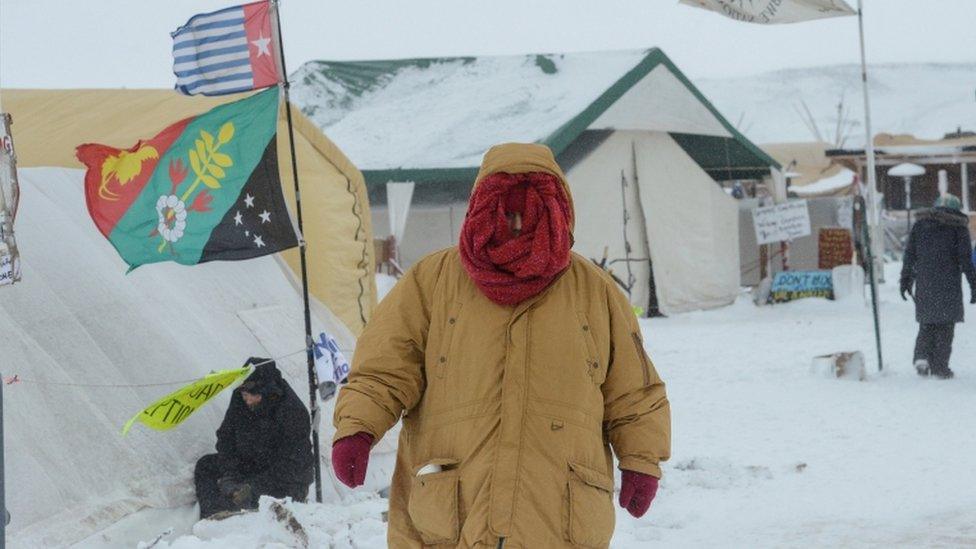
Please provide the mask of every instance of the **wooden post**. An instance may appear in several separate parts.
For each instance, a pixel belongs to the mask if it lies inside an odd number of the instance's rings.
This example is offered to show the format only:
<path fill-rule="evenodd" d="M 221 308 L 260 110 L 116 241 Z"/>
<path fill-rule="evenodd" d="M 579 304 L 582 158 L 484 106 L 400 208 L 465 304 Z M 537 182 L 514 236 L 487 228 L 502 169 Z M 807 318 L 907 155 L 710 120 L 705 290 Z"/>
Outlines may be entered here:
<path fill-rule="evenodd" d="M 769 270 L 768 266 L 769 260 L 769 254 L 768 250 L 769 248 L 767 244 L 759 245 L 760 280 L 760 282 L 766 279 L 769 275 Z"/>
<path fill-rule="evenodd" d="M 318 402 L 316 396 L 317 382 L 314 360 L 314 346 L 312 334 L 306 247 L 303 229 L 303 214 L 301 198 L 289 91 L 290 85 L 287 74 L 278 8 L 278 0 L 272 0 L 272 11 L 277 32 L 277 40 L 283 80 L 280 84 L 284 94 L 292 172 L 295 192 L 296 208 L 298 231 L 301 235 L 299 250 L 303 302 L 309 399 L 314 465 L 314 493 L 316 502 L 322 503 L 321 458 L 319 432 L 320 420 Z"/>

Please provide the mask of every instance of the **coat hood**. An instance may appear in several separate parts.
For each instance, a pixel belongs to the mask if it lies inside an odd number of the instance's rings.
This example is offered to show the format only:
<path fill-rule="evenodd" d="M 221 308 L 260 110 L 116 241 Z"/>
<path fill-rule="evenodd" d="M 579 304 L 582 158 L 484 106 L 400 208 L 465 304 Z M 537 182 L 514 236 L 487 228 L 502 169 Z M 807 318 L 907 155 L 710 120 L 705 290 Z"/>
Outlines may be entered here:
<path fill-rule="evenodd" d="M 536 172 L 541 172 L 551 174 L 559 179 L 566 194 L 572 218 L 569 221 L 570 232 L 574 230 L 575 212 L 572 195 L 566 178 L 562 170 L 556 161 L 550 148 L 544 145 L 524 143 L 506 143 L 493 146 L 485 154 L 475 182 L 474 189 L 487 176 L 494 173 L 507 173 L 514 174 Z"/>
<path fill-rule="evenodd" d="M 952 208 L 944 207 L 937 207 L 926 210 L 922 210 L 916 214 L 917 221 L 927 220 L 931 220 L 938 223 L 949 226 L 968 227 L 969 223 L 968 218 L 965 214 Z"/>
<path fill-rule="evenodd" d="M 264 358 L 250 357 L 244 366 L 258 364 L 253 371 L 240 386 L 240 389 L 253 394 L 259 394 L 266 398 L 275 395 L 279 397 L 283 395 L 284 380 L 274 361 L 270 359 Z"/>

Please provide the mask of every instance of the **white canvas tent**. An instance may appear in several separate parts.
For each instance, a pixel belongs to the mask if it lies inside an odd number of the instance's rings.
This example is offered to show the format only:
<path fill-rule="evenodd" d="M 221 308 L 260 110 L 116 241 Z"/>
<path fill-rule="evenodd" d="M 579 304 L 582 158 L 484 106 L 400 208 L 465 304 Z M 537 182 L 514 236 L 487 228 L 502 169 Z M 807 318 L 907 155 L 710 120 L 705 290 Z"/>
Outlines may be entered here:
<path fill-rule="evenodd" d="M 21 191 L 16 227 L 24 274 L 23 282 L 0 290 L 0 373 L 22 380 L 4 388 L 7 505 L 12 515 L 7 538 L 14 547 L 64 547 L 78 542 L 127 515 L 145 508 L 188 506 L 194 502 L 192 475 L 195 460 L 214 449 L 215 432 L 226 408 L 229 394 L 222 394 L 176 429 L 159 434 L 137 426 L 124 438 L 120 437 L 121 424 L 149 403 L 212 370 L 240 366 L 249 356 L 280 357 L 279 367 L 298 395 L 307 395 L 303 302 L 295 273 L 297 251 L 243 261 L 207 263 L 191 267 L 169 263 L 145 266 L 130 273 L 112 246 L 95 228 L 85 207 L 82 166 L 74 157 L 74 147 L 84 141 L 129 146 L 184 116 L 194 115 L 234 98 L 187 98 L 168 90 L 2 90 L 4 105 L 13 114 Z M 361 173 L 325 135 L 303 117 L 296 116 L 295 138 L 305 206 L 314 333 L 330 332 L 351 357 L 355 339 L 375 305 L 372 235 L 365 186 Z M 325 498 L 335 501 L 343 493 L 330 482 L 328 443 L 331 436 L 331 409 L 325 408 L 320 416 Z M 383 441 L 373 479 L 389 477 L 393 446 Z M 279 158 L 288 159 L 288 141 L 279 125 Z M 281 162 L 282 180 L 290 182 L 290 162 Z M 294 197 L 290 185 L 284 185 L 286 201 Z"/>
<path fill-rule="evenodd" d="M 6 458 L 6 502 L 12 516 L 7 538 L 13 547 L 63 547 L 79 541 L 127 515 L 145 508 L 188 506 L 193 504 L 192 472 L 195 459 L 214 450 L 214 434 L 226 408 L 229 392 L 220 395 L 172 431 L 154 432 L 137 425 L 124 439 L 120 434 L 122 424 L 144 406 L 179 387 L 179 381 L 199 378 L 210 370 L 237 367 L 250 356 L 289 356 L 277 362 L 286 379 L 301 396 L 307 386 L 301 297 L 291 283 L 287 265 L 272 255 L 240 262 L 216 262 L 190 267 L 169 263 L 151 265 L 125 275 L 126 266 L 108 241 L 93 228 L 85 206 L 82 169 L 29 168 L 20 170 L 22 197 L 17 233 L 23 249 L 23 282 L 0 291 L 0 373 L 22 380 L 4 387 L 4 419 Z M 391 469 L 394 434 L 383 441 L 371 478 L 375 489 Z M 328 451 L 323 452 L 324 497 L 334 502 L 343 494 L 330 481 Z M 322 413 L 323 449 L 332 435 L 330 407 Z M 328 329 L 330 317 L 315 315 L 314 330 Z"/>
<path fill-rule="evenodd" d="M 724 193 L 718 182 L 736 179 L 771 179 L 779 165 L 734 128 L 659 49 L 640 51 L 354 62 L 311 61 L 299 69 L 294 99 L 313 122 L 319 124 L 363 171 L 369 190 L 377 233 L 384 233 L 384 184 L 389 180 L 416 181 L 410 220 L 401 250 L 405 265 L 438 248 L 454 245 L 464 217 L 465 205 L 483 153 L 496 142 L 541 142 L 552 148 L 569 179 L 578 212 L 574 251 L 599 262 L 607 249 L 607 265 L 628 290 L 633 304 L 649 310 L 656 305 L 665 315 L 732 303 L 740 283 L 736 202 Z M 622 192 L 621 175 L 629 182 Z M 629 217 L 624 238 L 624 215 Z"/>

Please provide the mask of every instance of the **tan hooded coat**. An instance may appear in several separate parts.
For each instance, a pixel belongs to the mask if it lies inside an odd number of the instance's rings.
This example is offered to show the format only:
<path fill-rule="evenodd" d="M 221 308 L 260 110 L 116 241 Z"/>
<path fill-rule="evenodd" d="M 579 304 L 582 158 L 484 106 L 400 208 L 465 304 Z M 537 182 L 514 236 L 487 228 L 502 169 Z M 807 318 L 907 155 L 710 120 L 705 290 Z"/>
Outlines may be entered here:
<path fill-rule="evenodd" d="M 363 430 L 378 439 L 402 417 L 403 423 L 390 499 L 388 542 L 391 548 L 498 546 L 501 538 L 506 548 L 607 547 L 614 529 L 612 447 L 622 468 L 661 477 L 659 463 L 670 456 L 670 409 L 663 384 L 643 348 L 640 330 L 628 301 L 609 277 L 585 258 L 573 254 L 570 266 L 548 289 L 514 307 L 499 306 L 480 293 L 463 268 L 456 247 L 430 255 L 413 266 L 379 305 L 358 342 L 348 385 L 340 391 L 335 413 L 336 440 Z M 494 147 L 486 154 L 478 180 L 491 173 L 550 172 L 566 182 L 548 147 L 511 144 Z M 429 464 L 442 465 L 442 471 L 417 477 L 418 469 Z"/>

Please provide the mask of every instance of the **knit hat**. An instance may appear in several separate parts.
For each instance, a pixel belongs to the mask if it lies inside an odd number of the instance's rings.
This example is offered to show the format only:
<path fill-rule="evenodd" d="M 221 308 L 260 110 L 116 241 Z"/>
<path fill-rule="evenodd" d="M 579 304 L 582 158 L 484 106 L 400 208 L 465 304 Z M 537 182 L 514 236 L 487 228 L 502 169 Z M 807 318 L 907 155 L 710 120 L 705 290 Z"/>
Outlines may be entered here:
<path fill-rule="evenodd" d="M 958 197 L 952 194 L 946 193 L 937 198 L 934 204 L 934 207 L 941 207 L 961 211 L 962 209 L 962 202 Z"/>

